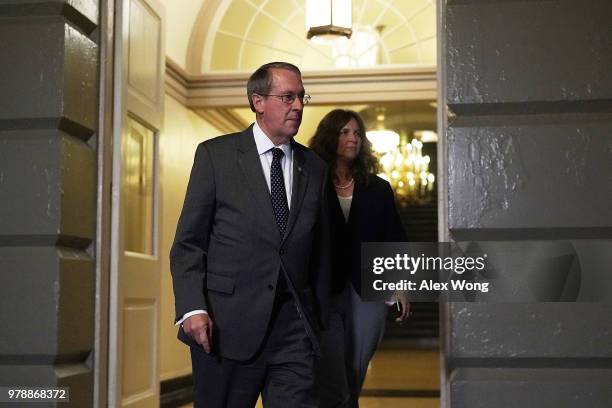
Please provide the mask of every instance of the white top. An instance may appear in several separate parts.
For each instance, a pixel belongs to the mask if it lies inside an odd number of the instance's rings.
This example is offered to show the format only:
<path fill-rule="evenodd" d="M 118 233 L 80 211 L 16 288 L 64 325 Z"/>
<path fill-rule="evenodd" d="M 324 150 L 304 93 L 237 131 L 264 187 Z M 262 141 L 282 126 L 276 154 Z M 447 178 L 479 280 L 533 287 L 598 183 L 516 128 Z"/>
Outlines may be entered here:
<path fill-rule="evenodd" d="M 348 219 L 353 196 L 341 197 L 343 196 L 338 195 L 339 203 L 345 219 L 345 222 L 348 222 Z"/>

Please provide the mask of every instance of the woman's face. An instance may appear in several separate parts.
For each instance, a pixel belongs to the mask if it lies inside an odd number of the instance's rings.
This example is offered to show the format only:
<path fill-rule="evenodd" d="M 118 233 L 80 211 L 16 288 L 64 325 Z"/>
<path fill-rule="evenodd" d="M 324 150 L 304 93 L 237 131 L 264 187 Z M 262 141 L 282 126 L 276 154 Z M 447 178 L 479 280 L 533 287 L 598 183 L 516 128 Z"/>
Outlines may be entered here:
<path fill-rule="evenodd" d="M 341 160 L 350 163 L 357 157 L 360 151 L 362 143 L 362 138 L 363 136 L 356 120 L 353 117 L 340 131 L 337 148 L 337 160 Z"/>

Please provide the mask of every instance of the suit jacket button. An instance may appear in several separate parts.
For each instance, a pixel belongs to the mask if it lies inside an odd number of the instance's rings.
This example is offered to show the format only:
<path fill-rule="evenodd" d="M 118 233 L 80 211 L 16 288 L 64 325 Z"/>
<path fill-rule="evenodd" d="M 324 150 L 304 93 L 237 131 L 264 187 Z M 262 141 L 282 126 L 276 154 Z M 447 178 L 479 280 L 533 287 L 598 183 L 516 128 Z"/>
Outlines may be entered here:
<path fill-rule="evenodd" d="M 270 291 L 274 290 L 274 286 L 271 284 L 270 284 L 267 286 Z"/>
<path fill-rule="evenodd" d="M 287 252 L 283 249 L 280 249 L 279 253 L 281 254 L 279 255 L 283 255 Z"/>

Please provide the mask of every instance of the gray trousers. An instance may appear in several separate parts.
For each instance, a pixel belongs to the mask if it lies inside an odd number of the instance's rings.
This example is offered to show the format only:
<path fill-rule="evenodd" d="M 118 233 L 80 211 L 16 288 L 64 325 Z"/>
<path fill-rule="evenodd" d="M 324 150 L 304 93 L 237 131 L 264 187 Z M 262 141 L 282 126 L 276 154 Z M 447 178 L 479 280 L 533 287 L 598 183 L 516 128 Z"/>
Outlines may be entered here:
<path fill-rule="evenodd" d="M 333 298 L 328 329 L 321 333 L 321 348 L 322 356 L 318 364 L 316 378 L 317 389 L 320 395 L 320 408 L 343 407 L 358 407 L 358 399 L 362 388 L 369 363 L 376 349 L 383 337 L 388 307 L 382 301 L 372 302 L 364 302 L 349 283 L 341 293 Z"/>

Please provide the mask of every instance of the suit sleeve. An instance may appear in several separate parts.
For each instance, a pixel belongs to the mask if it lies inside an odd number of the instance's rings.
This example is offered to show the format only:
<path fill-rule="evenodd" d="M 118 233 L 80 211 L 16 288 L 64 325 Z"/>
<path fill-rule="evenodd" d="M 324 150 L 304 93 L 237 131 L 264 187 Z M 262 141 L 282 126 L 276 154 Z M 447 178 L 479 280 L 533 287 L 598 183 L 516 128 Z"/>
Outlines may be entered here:
<path fill-rule="evenodd" d="M 202 143 L 197 148 L 183 206 L 178 223 L 174 242 L 170 252 L 170 262 L 175 300 L 176 322 L 186 313 L 195 310 L 207 310 L 206 300 L 204 296 L 204 279 L 206 271 L 206 261 L 209 239 L 215 206 L 215 182 L 213 166 L 206 145 Z"/>
<path fill-rule="evenodd" d="M 328 206 L 329 195 L 328 194 L 328 171 L 326 167 L 320 190 L 321 194 L 319 216 L 317 224 L 313 258 L 316 261 L 311 263 L 314 267 L 312 274 L 314 281 L 312 287 L 315 288 L 315 295 L 318 309 L 319 325 L 323 330 L 327 327 L 331 289 L 331 251 L 330 220 Z"/>

